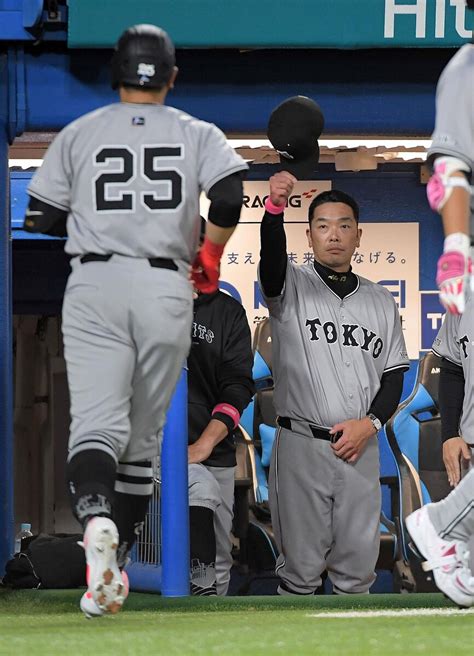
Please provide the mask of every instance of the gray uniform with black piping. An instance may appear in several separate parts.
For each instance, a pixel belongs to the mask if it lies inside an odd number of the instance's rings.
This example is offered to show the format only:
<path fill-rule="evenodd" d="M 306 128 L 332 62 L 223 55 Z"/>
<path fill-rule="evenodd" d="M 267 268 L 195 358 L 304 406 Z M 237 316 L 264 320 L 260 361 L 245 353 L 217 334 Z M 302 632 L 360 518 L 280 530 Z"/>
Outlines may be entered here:
<path fill-rule="evenodd" d="M 28 190 L 31 196 L 68 212 L 66 252 L 74 256 L 63 305 L 63 330 L 72 415 L 69 459 L 82 450 L 101 449 L 120 462 L 137 462 L 156 455 L 159 436 L 171 395 L 189 349 L 193 306 L 192 291 L 187 276 L 197 248 L 200 229 L 199 195 L 230 174 L 248 167 L 229 145 L 220 129 L 173 108 L 158 104 L 116 103 L 87 114 L 63 129 L 52 143 Z"/>
<path fill-rule="evenodd" d="M 451 59 L 443 71 L 438 82 L 436 96 L 436 122 L 428 155 L 432 158 L 436 155 L 459 158 L 470 167 L 469 181 L 473 183 L 474 156 L 474 44 L 468 43 L 461 47 Z M 465 380 L 462 416 L 459 433 L 471 448 L 471 454 L 474 454 L 474 355 L 473 351 L 474 339 L 474 301 L 472 293 L 462 316 L 457 316 L 447 313 L 443 324 L 434 342 L 433 352 L 462 367 Z M 473 492 L 474 488 L 473 457 L 471 459 L 471 471 L 447 498 L 429 508 L 430 515 L 442 537 L 448 539 L 468 540 L 474 529 L 474 509 Z M 474 194 L 471 192 L 470 209 L 471 257 L 474 257 Z M 471 555 L 474 550 L 471 545 Z"/>
<path fill-rule="evenodd" d="M 470 472 L 448 497 L 436 504 L 430 506 L 430 516 L 443 539 L 468 541 L 474 535 L 474 473 L 472 469 L 474 462 L 474 295 L 471 293 L 467 300 L 465 311 L 462 315 L 454 315 L 450 313 L 446 313 L 443 324 L 434 342 L 432 349 L 435 354 L 446 359 L 455 364 L 462 367 L 464 376 L 464 393 L 462 411 L 459 429 L 459 434 L 469 446 L 471 450 Z"/>
<path fill-rule="evenodd" d="M 337 422 L 365 417 L 379 389 L 382 374 L 397 368 L 406 369 L 409 364 L 397 308 L 393 298 L 386 289 L 359 276 L 355 290 L 342 299 L 329 288 L 311 264 L 296 266 L 288 262 L 284 287 L 280 297 L 266 298 L 271 319 L 273 369 L 275 381 L 274 404 L 277 415 L 284 418 L 275 439 L 270 472 L 270 502 L 273 525 L 280 553 L 276 569 L 281 579 L 280 592 L 312 594 L 321 583 L 321 574 L 326 568 L 335 590 L 340 593 L 363 593 L 368 591 L 375 578 L 374 570 L 379 548 L 380 489 L 378 441 L 372 437 L 355 465 L 335 457 L 328 440 L 318 438 Z"/>

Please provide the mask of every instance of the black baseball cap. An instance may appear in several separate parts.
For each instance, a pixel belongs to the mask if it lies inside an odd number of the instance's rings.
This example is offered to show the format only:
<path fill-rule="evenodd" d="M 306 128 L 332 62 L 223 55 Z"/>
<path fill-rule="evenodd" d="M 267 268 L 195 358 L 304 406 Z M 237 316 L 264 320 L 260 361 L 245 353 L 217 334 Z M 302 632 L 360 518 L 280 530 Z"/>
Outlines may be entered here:
<path fill-rule="evenodd" d="M 267 130 L 267 136 L 273 146 L 280 156 L 281 168 L 291 173 L 297 178 L 303 178 L 313 172 L 317 167 L 319 160 L 319 150 L 318 139 L 324 128 L 324 117 L 318 103 L 305 96 L 295 96 L 284 101 L 273 110 L 270 117 Z"/>

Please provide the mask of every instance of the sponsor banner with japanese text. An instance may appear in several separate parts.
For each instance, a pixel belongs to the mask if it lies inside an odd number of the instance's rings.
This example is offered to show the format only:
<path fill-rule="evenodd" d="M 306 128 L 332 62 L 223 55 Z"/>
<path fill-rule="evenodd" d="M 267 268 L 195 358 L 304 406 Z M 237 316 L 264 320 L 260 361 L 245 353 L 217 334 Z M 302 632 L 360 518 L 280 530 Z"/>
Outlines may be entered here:
<path fill-rule="evenodd" d="M 361 245 L 353 255 L 352 266 L 356 273 L 385 286 L 393 296 L 399 308 L 409 357 L 413 359 L 418 359 L 420 348 L 419 242 L 419 223 L 360 223 L 362 231 Z M 243 209 L 241 223 L 232 237 L 223 256 L 221 271 L 221 288 L 239 300 L 245 307 L 252 331 L 257 323 L 269 314 L 259 288 L 257 273 L 260 247 L 260 223 L 263 213 L 263 202 L 268 190 L 268 182 L 248 182 L 244 185 L 247 206 Z M 297 184 L 290 200 L 291 210 L 286 212 L 287 253 L 290 260 L 298 265 L 314 261 L 306 236 L 308 206 L 315 194 L 330 188 L 330 181 L 308 181 Z M 206 216 L 206 207 L 201 209 Z"/>

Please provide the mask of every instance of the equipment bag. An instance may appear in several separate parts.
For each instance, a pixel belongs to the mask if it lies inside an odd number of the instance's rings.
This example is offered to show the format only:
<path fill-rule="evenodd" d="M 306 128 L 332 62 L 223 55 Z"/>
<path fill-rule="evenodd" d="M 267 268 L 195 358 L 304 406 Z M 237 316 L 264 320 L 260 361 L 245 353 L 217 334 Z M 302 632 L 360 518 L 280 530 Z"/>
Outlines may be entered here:
<path fill-rule="evenodd" d="M 86 565 L 84 549 L 76 543 L 82 540 L 82 534 L 60 534 L 54 535 L 40 534 L 23 540 L 21 552 L 16 554 L 6 564 L 6 572 L 2 582 L 4 586 L 15 588 L 35 588 L 60 589 L 81 587 L 86 585 Z"/>

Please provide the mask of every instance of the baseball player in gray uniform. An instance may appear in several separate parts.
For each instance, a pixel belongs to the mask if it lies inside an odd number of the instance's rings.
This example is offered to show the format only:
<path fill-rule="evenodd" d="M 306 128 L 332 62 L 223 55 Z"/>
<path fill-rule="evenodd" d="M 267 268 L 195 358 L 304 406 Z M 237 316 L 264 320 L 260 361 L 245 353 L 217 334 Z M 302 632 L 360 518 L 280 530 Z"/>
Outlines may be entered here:
<path fill-rule="evenodd" d="M 461 47 L 445 68 L 438 82 L 436 98 L 436 123 L 428 158 L 433 167 L 433 174 L 427 186 L 428 199 L 432 208 L 441 214 L 445 233 L 444 252 L 438 262 L 437 281 L 440 291 L 440 300 L 449 311 L 432 349 L 442 356 L 439 399 L 442 421 L 443 457 L 451 485 L 456 486 L 453 492 L 441 502 L 424 506 L 406 519 L 407 528 L 420 552 L 426 558 L 425 569 L 432 570 L 438 587 L 460 606 L 471 606 L 474 598 L 474 580 L 468 564 L 469 550 L 474 554 L 473 529 L 474 478 L 472 471 L 461 481 L 463 465 L 472 467 L 472 450 L 474 442 L 473 353 L 472 354 L 474 315 L 473 303 L 474 281 L 473 269 L 474 201 L 472 182 L 474 167 L 474 44 L 470 43 Z M 466 0 L 467 7 L 474 10 L 474 0 Z"/>
<path fill-rule="evenodd" d="M 313 594 L 321 584 L 321 574 L 326 568 L 336 593 L 366 593 L 375 579 L 375 567 L 379 550 L 380 489 L 377 432 L 397 407 L 402 392 L 403 372 L 409 365 L 399 315 L 394 299 L 386 289 L 352 273 L 350 262 L 361 237 L 358 221 L 359 211 L 354 199 L 340 191 L 323 192 L 312 201 L 309 210 L 308 242 L 314 253 L 314 262 L 298 267 L 287 260 L 283 212 L 296 180 L 290 173 L 283 171 L 270 177 L 270 191 L 261 227 L 260 284 L 269 308 L 272 333 L 273 372 L 275 381 L 274 402 L 279 428 L 274 445 L 270 470 L 270 503 L 273 527 L 280 552 L 276 569 L 280 580 L 279 594 Z"/>
<path fill-rule="evenodd" d="M 426 560 L 423 566 L 426 570 L 432 570 L 437 586 L 459 606 L 470 606 L 474 604 L 474 578 L 469 560 L 470 542 L 472 549 L 474 532 L 474 420 L 474 296 L 468 292 L 464 313 L 460 316 L 448 313 L 433 346 L 433 351 L 442 358 L 439 399 L 442 422 L 443 453 L 449 479 L 455 490 L 439 503 L 427 504 L 407 517 L 406 526 L 417 547 Z M 468 474 L 462 479 L 463 470 L 471 468 Z"/>
<path fill-rule="evenodd" d="M 67 227 L 66 251 L 72 256 L 72 272 L 68 281 L 63 308 L 63 330 L 72 416 L 68 463 L 68 480 L 74 514 L 84 527 L 88 587 L 80 606 L 89 615 L 119 611 L 128 590 L 117 563 L 123 565 L 145 515 L 152 488 L 151 457 L 156 454 L 170 398 L 189 350 L 193 307 L 192 287 L 188 279 L 191 264 L 194 287 L 208 293 L 217 290 L 220 260 L 224 246 L 239 220 L 242 198 L 242 178 L 247 166 L 216 127 L 163 104 L 168 91 L 173 88 L 177 73 L 173 43 L 164 31 L 150 24 L 131 27 L 120 37 L 112 62 L 112 86 L 119 89 L 121 102 L 96 110 L 71 123 L 56 136 L 29 187 L 30 200 L 24 229 L 62 235 Z M 202 189 L 211 201 L 205 240 L 196 256 L 200 231 L 199 196 Z"/>

